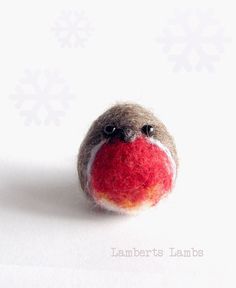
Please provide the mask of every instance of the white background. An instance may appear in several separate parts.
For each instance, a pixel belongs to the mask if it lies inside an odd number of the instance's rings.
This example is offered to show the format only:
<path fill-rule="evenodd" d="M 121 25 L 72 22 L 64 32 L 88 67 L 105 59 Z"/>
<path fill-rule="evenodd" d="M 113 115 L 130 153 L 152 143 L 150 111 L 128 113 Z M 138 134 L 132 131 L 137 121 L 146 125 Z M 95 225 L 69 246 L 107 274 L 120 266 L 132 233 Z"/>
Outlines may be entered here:
<path fill-rule="evenodd" d="M 5 288 L 52 287 L 182 287 L 236 287 L 233 272 L 235 264 L 235 143 L 235 79 L 236 55 L 235 36 L 236 30 L 234 1 L 132 1 L 128 0 L 112 1 L 70 1 L 23 1 L 2 1 L 0 9 L 0 197 L 0 286 Z M 135 217 L 111 215 L 93 210 L 91 205 L 85 201 L 79 188 L 76 170 L 76 157 L 79 146 L 91 122 L 108 107 L 118 101 L 134 101 L 152 109 L 163 121 L 175 137 L 180 159 L 180 169 L 175 190 L 154 209 Z M 218 21 L 225 29 L 224 35 L 231 40 L 223 42 L 224 50 L 219 55 L 221 60 L 215 64 L 213 72 L 197 70 L 173 72 L 173 66 L 158 39 L 174 14 L 175 9 L 199 9 L 204 11 L 210 8 Z M 25 125 L 25 119 L 21 115 L 21 108 L 16 108 L 12 97 L 18 86 L 25 87 L 21 79 L 27 69 L 31 71 L 57 71 L 66 82 L 74 97 L 59 126 L 40 124 Z M 83 11 L 92 29 L 83 46 L 71 47 L 61 47 L 53 28 L 62 11 Z M 162 249 L 166 251 L 165 257 L 145 257 L 118 258 L 112 257 L 112 246 L 121 249 Z M 168 247 L 183 249 L 195 248 L 205 250 L 202 258 L 168 258 Z M 43 119 L 45 115 L 41 111 L 39 116 Z"/>

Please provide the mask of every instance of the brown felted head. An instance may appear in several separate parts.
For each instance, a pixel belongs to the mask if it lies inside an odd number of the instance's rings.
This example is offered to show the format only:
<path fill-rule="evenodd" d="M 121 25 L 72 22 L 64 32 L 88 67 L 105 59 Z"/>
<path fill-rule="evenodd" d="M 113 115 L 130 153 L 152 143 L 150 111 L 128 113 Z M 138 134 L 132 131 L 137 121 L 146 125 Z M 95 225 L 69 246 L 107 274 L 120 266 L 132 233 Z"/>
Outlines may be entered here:
<path fill-rule="evenodd" d="M 88 170 L 88 166 L 92 156 L 93 158 L 92 152 L 102 143 L 110 143 L 111 146 L 114 139 L 119 138 L 121 141 L 129 143 L 143 136 L 143 128 L 146 124 L 152 126 L 152 133 L 151 138 L 159 142 L 168 149 L 174 161 L 176 166 L 178 166 L 178 162 L 176 148 L 173 139 L 162 122 L 149 111 L 137 104 L 118 104 L 109 109 L 94 121 L 80 147 L 78 159 L 78 169 L 79 177 L 82 189 L 91 197 L 91 187 L 89 187 Z M 108 137 L 104 132 L 104 128 L 108 126 L 114 126 L 117 131 L 122 131 L 122 138 L 120 133 L 117 132 L 114 137 Z"/>

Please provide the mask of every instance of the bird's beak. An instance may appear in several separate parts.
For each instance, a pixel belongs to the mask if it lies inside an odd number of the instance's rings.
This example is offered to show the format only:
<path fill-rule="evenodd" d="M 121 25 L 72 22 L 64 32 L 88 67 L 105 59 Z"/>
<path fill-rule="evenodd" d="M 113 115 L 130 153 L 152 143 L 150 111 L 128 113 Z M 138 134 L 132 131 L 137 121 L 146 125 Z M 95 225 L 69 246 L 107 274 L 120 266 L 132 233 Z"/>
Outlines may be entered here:
<path fill-rule="evenodd" d="M 125 142 L 130 142 L 134 139 L 135 133 L 131 127 L 124 127 L 117 129 L 115 137 Z"/>

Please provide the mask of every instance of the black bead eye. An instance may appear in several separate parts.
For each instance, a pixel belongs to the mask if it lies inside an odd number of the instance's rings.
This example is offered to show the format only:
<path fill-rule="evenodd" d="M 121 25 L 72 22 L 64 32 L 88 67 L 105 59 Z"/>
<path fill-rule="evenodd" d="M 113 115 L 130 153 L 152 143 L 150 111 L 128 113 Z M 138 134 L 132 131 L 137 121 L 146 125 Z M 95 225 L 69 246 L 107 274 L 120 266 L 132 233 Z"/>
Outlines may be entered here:
<path fill-rule="evenodd" d="M 142 133 L 149 137 L 153 135 L 154 131 L 154 127 L 150 125 L 144 125 L 142 128 Z"/>
<path fill-rule="evenodd" d="M 115 132 L 116 128 L 114 125 L 106 125 L 103 130 L 105 135 L 107 136 L 111 136 Z"/>

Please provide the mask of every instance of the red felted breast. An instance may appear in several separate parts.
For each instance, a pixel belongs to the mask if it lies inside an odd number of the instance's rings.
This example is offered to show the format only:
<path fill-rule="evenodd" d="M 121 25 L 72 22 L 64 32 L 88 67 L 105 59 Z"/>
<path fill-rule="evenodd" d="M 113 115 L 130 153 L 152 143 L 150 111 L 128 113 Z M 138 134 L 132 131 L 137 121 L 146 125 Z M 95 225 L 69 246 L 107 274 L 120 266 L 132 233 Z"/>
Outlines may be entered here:
<path fill-rule="evenodd" d="M 158 201 L 160 197 L 171 189 L 173 176 L 173 168 L 167 155 L 163 150 L 154 144 L 149 142 L 146 138 L 141 137 L 132 142 L 126 143 L 117 139 L 116 141 L 111 143 L 109 142 L 104 144 L 97 153 L 91 168 L 91 178 L 92 192 L 97 197 L 103 197 L 121 206 L 125 206 L 128 202 L 130 206 L 134 206 L 146 200 L 151 200 L 154 204 Z"/>

